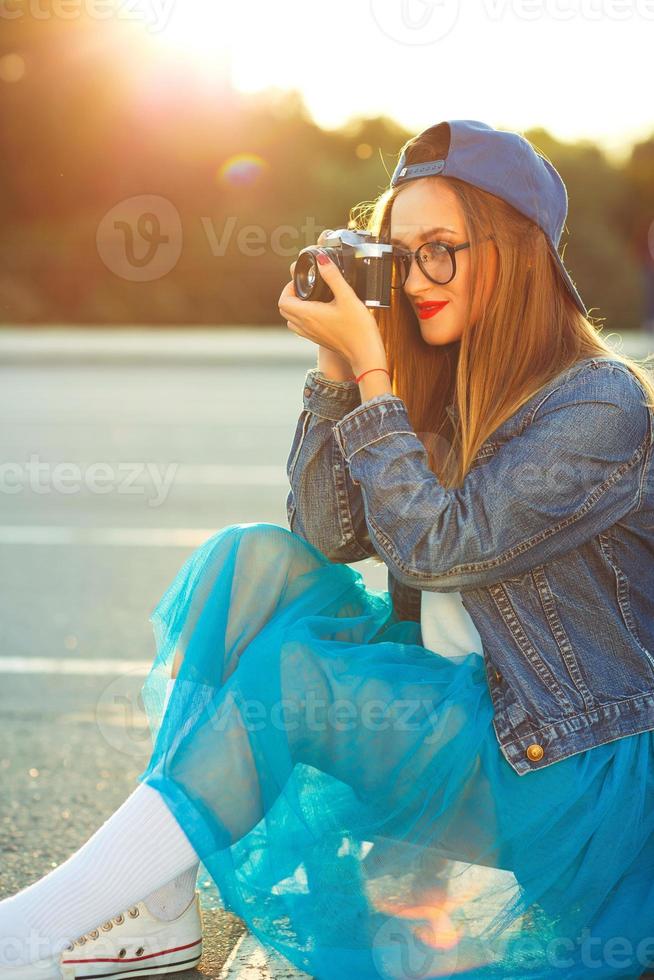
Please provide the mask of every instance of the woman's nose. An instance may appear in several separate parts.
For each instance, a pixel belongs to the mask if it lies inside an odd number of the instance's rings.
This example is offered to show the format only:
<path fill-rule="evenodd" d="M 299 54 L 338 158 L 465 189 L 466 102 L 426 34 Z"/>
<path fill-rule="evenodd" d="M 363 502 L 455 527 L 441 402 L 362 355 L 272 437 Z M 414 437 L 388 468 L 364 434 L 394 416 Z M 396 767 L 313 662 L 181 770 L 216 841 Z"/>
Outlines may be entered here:
<path fill-rule="evenodd" d="M 425 288 L 425 284 L 430 282 L 420 268 L 415 255 L 412 254 L 408 271 L 404 284 L 404 288 L 407 293 L 412 294 L 417 293 Z"/>

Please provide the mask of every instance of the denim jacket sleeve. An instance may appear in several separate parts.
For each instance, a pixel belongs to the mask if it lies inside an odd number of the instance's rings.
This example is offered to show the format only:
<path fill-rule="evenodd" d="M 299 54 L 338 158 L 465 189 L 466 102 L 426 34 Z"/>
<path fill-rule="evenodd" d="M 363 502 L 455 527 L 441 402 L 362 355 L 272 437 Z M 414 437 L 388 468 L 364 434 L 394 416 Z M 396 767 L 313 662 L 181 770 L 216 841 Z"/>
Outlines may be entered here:
<path fill-rule="evenodd" d="M 286 502 L 289 529 L 321 550 L 330 560 L 341 563 L 361 560 L 375 553 L 366 524 L 360 488 L 353 484 L 346 465 L 334 439 L 333 424 L 361 404 L 360 389 L 355 381 L 336 381 L 329 379 L 315 367 L 306 372 L 303 394 L 303 408 L 299 417 L 286 466 L 290 487 Z"/>
<path fill-rule="evenodd" d="M 472 467 L 459 488 L 445 489 L 429 467 L 425 448 L 412 429 L 403 399 L 389 393 L 375 396 L 339 420 L 334 427 L 335 439 L 355 483 L 360 485 L 368 528 L 376 549 L 397 579 L 408 586 L 443 592 L 487 586 L 523 573 L 584 543 L 640 506 L 652 439 L 650 412 L 644 402 L 644 391 L 627 368 L 603 365 L 599 371 L 588 367 L 534 403 L 519 426 L 518 433 L 507 440 L 481 465 Z"/>

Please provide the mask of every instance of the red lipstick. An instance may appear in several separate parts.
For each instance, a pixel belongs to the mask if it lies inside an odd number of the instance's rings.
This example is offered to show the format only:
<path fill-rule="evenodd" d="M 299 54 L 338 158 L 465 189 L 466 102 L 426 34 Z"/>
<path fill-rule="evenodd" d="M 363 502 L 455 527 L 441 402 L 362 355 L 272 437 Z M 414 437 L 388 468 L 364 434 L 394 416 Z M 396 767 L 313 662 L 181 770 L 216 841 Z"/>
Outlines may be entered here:
<path fill-rule="evenodd" d="M 417 303 L 418 313 L 420 319 L 426 319 L 432 317 L 446 306 L 449 301 L 444 301 L 442 302 L 435 302 Z"/>

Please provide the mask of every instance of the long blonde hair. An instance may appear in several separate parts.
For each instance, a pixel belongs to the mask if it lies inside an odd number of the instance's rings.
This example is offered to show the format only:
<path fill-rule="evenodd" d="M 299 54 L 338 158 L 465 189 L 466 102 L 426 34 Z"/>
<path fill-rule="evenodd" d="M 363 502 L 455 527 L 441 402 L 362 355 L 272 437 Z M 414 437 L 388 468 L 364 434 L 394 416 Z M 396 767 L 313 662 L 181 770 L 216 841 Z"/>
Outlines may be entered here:
<path fill-rule="evenodd" d="M 393 393 L 404 400 L 414 430 L 425 446 L 430 467 L 446 488 L 460 487 L 481 444 L 546 383 L 582 358 L 609 355 L 626 366 L 643 386 L 649 408 L 654 408 L 654 382 L 645 364 L 654 354 L 640 362 L 614 350 L 600 335 L 601 328 L 580 312 L 561 279 L 542 229 L 503 200 L 460 179 L 439 175 L 420 179 L 445 181 L 457 197 L 463 213 L 467 241 L 479 242 L 492 233 L 498 257 L 497 282 L 487 305 L 481 300 L 482 274 L 479 249 L 468 250 L 472 282 L 462 338 L 447 345 L 431 346 L 422 339 L 416 317 L 402 288 L 392 290 L 392 306 L 374 311 L 387 355 Z M 400 188 L 388 188 L 375 200 L 352 207 L 347 227 L 370 231 L 389 242 L 391 209 Z M 412 137 L 402 148 L 409 164 L 445 157 L 449 146 L 449 128 L 445 123 L 425 136 Z M 474 325 L 469 320 L 478 293 L 480 314 Z M 458 406 L 458 422 L 447 411 L 451 402 Z"/>

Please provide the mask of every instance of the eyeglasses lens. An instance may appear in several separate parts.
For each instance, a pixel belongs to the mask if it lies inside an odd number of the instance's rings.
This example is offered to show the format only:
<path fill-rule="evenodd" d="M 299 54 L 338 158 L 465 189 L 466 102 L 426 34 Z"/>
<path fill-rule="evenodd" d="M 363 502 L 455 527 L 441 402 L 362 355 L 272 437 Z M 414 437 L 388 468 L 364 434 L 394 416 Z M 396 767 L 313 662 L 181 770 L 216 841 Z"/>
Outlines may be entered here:
<path fill-rule="evenodd" d="M 452 278 L 453 272 L 452 258 L 449 252 L 444 246 L 437 243 L 425 243 L 418 251 L 418 262 L 421 269 L 428 278 L 437 283 L 446 283 Z M 396 288 L 404 285 L 408 277 L 412 260 L 412 256 L 408 253 L 400 253 L 394 257 L 392 286 Z"/>

